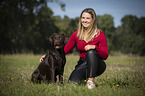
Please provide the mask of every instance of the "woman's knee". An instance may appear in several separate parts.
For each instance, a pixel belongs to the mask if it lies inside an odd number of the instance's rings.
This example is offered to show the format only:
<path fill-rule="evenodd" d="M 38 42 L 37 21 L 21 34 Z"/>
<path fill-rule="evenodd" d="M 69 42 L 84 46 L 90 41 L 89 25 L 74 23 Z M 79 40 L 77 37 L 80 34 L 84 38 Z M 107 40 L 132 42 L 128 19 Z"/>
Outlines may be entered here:
<path fill-rule="evenodd" d="M 96 50 L 94 49 L 90 49 L 92 50 L 88 50 L 86 53 L 86 55 L 90 56 L 91 55 L 95 55 L 99 56 Z"/>
<path fill-rule="evenodd" d="M 87 73 L 81 70 L 77 71 L 79 70 L 74 70 L 70 76 L 69 78 L 69 82 L 73 83 L 74 82 L 79 84 L 82 80 L 84 80 L 86 75 L 84 74 Z"/>

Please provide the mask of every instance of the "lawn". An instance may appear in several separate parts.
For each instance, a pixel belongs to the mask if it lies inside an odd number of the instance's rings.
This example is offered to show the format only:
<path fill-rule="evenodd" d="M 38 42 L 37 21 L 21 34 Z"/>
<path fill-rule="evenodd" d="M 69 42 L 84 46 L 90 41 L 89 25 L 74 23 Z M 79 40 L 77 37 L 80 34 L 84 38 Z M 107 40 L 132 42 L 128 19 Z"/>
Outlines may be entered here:
<path fill-rule="evenodd" d="M 95 89 L 91 90 L 87 89 L 85 85 L 73 85 L 69 83 L 68 82 L 69 75 L 70 75 L 76 64 L 79 58 L 78 55 L 75 55 L 71 54 L 66 56 L 67 60 L 67 62 L 65 66 L 64 77 L 64 83 L 63 85 L 57 84 L 59 83 L 53 84 L 43 84 L 45 83 L 39 84 L 33 84 L 31 81 L 30 83 L 31 75 L 34 70 L 39 64 L 39 60 L 42 55 L 24 54 L 17 54 L 13 55 L 0 55 L 0 96 L 145 96 L 145 57 L 133 57 L 124 55 L 114 56 L 109 56 L 109 58 L 105 61 L 107 65 L 107 69 L 106 69 L 105 73 L 95 79 L 95 82 L 97 86 Z"/>

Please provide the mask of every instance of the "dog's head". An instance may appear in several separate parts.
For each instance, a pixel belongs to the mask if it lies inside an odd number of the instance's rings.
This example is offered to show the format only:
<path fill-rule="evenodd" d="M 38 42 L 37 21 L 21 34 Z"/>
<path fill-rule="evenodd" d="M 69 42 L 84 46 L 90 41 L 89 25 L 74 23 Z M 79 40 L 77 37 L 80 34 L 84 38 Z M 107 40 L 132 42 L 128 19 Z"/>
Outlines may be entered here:
<path fill-rule="evenodd" d="M 49 37 L 49 41 L 50 41 L 52 46 L 56 49 L 58 49 L 63 48 L 66 43 L 67 43 L 68 39 L 68 37 L 63 33 L 55 33 Z"/>

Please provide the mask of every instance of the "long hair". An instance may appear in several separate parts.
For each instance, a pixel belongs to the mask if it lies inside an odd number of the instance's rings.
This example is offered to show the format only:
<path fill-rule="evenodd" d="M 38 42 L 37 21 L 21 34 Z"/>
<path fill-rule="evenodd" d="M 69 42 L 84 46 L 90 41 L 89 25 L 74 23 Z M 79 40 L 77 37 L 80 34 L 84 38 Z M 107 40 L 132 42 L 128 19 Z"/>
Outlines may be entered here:
<path fill-rule="evenodd" d="M 95 11 L 91 8 L 87 8 L 83 10 L 80 16 L 79 20 L 79 24 L 77 36 L 79 37 L 79 40 L 85 40 L 87 42 L 91 41 L 98 33 L 97 28 L 97 20 Z M 82 15 L 85 11 L 86 12 L 90 14 L 92 18 L 92 22 L 90 26 L 86 29 L 84 28 L 81 21 Z"/>

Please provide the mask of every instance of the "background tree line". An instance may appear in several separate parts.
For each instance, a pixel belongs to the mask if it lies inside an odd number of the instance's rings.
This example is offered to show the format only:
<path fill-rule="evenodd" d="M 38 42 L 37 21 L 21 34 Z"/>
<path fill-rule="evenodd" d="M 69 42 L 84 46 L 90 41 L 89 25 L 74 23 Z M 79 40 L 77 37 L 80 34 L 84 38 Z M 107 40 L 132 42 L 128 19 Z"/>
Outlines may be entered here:
<path fill-rule="evenodd" d="M 47 6 L 47 2 L 57 2 L 64 11 L 65 9 L 65 4 L 63 3 L 59 0 L 14 0 L 16 1 L 8 0 L 1 0 L 0 3 L 0 52 L 1 54 L 12 53 L 16 53 L 33 52 L 34 54 L 39 53 L 44 53 L 50 46 L 49 39 L 48 41 L 49 36 L 53 34 L 54 33 L 64 33 L 68 35 L 69 36 L 76 30 L 78 26 L 79 16 L 75 18 L 69 18 L 68 16 L 64 16 L 62 19 L 60 16 L 53 16 L 53 11 Z M 116 28 L 114 26 L 113 18 L 110 14 L 107 14 L 103 15 L 99 15 L 97 16 L 98 28 L 102 30 L 105 34 L 106 35 L 109 49 L 109 51 L 119 51 L 123 53 L 128 53 L 141 55 L 145 55 L 145 17 L 143 17 L 139 18 L 135 16 L 129 15 L 124 16 L 121 21 L 122 22 L 121 26 L 120 26 Z"/>

